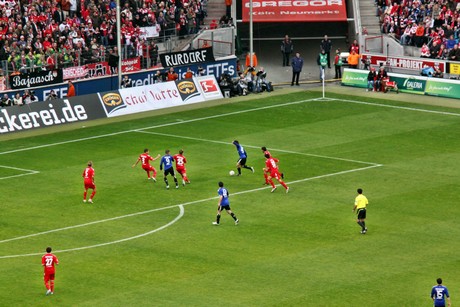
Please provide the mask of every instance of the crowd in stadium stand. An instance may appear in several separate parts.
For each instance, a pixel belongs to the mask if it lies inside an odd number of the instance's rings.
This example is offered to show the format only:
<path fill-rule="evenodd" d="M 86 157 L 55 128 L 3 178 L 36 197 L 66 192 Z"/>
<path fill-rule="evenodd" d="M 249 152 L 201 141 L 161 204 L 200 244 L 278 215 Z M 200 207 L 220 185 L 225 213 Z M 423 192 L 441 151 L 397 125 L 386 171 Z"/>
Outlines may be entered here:
<path fill-rule="evenodd" d="M 403 0 L 399 2 L 387 2 L 387 0 L 376 0 L 377 10 L 377 15 L 380 16 L 381 26 L 381 32 L 387 34 L 393 35 L 400 40 L 401 44 L 419 47 L 421 56 L 430 58 L 456 61 L 460 61 L 460 50 L 458 47 L 460 36 L 460 0 L 429 0 L 425 1 L 421 0 Z"/>
<path fill-rule="evenodd" d="M 82 65 L 107 60 L 110 51 L 114 52 L 113 46 L 117 46 L 116 35 L 116 0 L 0 0 L 0 59 L 2 70 L 15 73 L 26 72 L 36 69 L 51 69 Z M 167 31 L 182 36 L 196 33 L 205 18 L 207 0 L 183 0 L 179 1 L 161 0 L 120 0 L 121 19 L 122 53 L 123 58 L 138 57 L 151 59 L 151 66 L 157 65 L 158 49 L 153 41 L 148 41 L 142 37 L 142 27 L 155 27 L 161 37 Z M 141 61 L 144 65 L 148 61 Z"/>

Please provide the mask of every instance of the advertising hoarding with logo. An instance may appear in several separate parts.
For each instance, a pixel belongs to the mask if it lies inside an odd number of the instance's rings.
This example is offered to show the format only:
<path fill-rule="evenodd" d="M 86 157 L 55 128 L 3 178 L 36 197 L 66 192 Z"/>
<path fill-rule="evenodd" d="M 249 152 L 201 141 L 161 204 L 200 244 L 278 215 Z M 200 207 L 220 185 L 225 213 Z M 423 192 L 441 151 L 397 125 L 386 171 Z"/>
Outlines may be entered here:
<path fill-rule="evenodd" d="M 113 117 L 142 112 L 185 105 L 202 102 L 208 100 L 222 98 L 222 94 L 214 76 L 206 76 L 197 78 L 172 81 L 143 86 L 132 88 L 126 88 L 115 91 L 104 93 L 99 93 L 100 100 L 105 111 L 106 117 Z"/>
<path fill-rule="evenodd" d="M 253 21 L 256 22 L 338 22 L 347 22 L 346 3 L 344 0 L 286 0 L 264 1 L 252 0 L 253 14 Z M 242 12 L 243 22 L 249 22 L 250 0 L 242 0 L 243 7 Z"/>
<path fill-rule="evenodd" d="M 400 92 L 407 92 L 419 94 L 424 94 L 427 77 L 403 75 L 401 74 L 387 73 L 391 81 L 395 81 L 397 84 Z M 369 71 L 365 70 L 350 69 L 346 68 L 344 71 L 342 78 L 342 85 L 352 86 L 356 87 L 367 88 L 367 78 Z"/>
<path fill-rule="evenodd" d="M 460 82 L 457 80 L 452 80 L 439 78 L 416 76 L 388 73 L 391 81 L 395 81 L 398 85 L 399 91 L 414 94 L 420 94 L 450 98 L 460 99 Z M 342 85 L 357 87 L 361 87 L 362 88 L 367 86 L 367 77 L 368 71 L 352 69 L 344 69 L 342 80 Z"/>
<path fill-rule="evenodd" d="M 22 106 L 13 106 L 0 109 L 0 133 L 2 134 L 53 126 L 102 118 L 106 117 L 104 110 L 98 102 L 98 96 L 94 94 L 81 97 L 75 97 L 67 99 L 58 99 L 45 102 L 33 103 Z"/>
<path fill-rule="evenodd" d="M 402 92 L 410 93 L 415 94 L 425 94 L 425 88 L 427 80 L 427 77 L 412 76 L 406 75 L 389 73 L 391 80 L 396 82 L 398 86 L 399 91 Z"/>
<path fill-rule="evenodd" d="M 367 81 L 368 71 L 353 69 L 351 69 L 345 68 L 343 72 L 342 79 L 342 85 L 352 86 L 357 87 L 366 88 L 367 86 Z"/>
<path fill-rule="evenodd" d="M 205 100 L 211 100 L 223 98 L 223 96 L 217 81 L 215 77 L 212 75 L 208 76 L 195 77 L 196 83 L 203 96 Z"/>
<path fill-rule="evenodd" d="M 39 71 L 27 73 L 22 73 L 18 75 L 10 75 L 10 85 L 12 89 L 23 89 L 40 86 L 55 84 L 63 82 L 63 76 L 61 68 L 56 70 L 44 71 Z"/>
<path fill-rule="evenodd" d="M 426 91 L 425 89 L 427 95 L 446 97 L 460 99 L 460 85 L 459 81 L 432 78 L 428 78 L 426 86 Z"/>

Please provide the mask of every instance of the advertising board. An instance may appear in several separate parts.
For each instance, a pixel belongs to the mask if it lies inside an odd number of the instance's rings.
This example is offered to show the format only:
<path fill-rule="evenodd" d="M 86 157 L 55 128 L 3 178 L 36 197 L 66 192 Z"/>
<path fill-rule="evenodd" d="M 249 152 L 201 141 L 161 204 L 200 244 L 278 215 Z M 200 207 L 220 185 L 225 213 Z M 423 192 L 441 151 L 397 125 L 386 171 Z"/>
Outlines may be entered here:
<path fill-rule="evenodd" d="M 224 58 L 214 62 L 206 63 L 199 63 L 187 66 L 175 67 L 175 70 L 178 74 L 180 80 L 185 78 L 184 77 L 188 67 L 198 75 L 198 67 L 202 67 L 205 75 L 214 75 L 217 79 L 222 73 L 227 73 L 232 77 L 236 76 L 236 57 L 234 56 Z M 77 96 L 92 94 L 99 92 L 106 92 L 118 90 L 118 76 L 114 76 L 96 77 L 74 81 L 74 85 L 76 89 Z M 52 89 L 54 90 L 58 97 L 63 98 L 67 95 L 67 83 L 60 83 L 58 84 L 34 88 L 35 94 L 39 99 L 41 101 L 45 101 Z M 145 70 L 128 74 L 133 83 L 134 87 L 152 84 L 155 84 L 155 75 L 157 70 Z M 3 92 L 12 96 L 18 91 L 22 94 L 24 90 L 11 90 Z M 162 70 L 163 72 L 167 70 Z"/>
<path fill-rule="evenodd" d="M 67 99 L 57 99 L 45 102 L 38 102 L 20 106 L 13 106 L 0 109 L 0 134 L 16 132 L 27 130 L 90 120 L 106 117 L 104 110 L 98 102 L 98 98 L 96 94 L 86 96 L 74 97 Z"/>
<path fill-rule="evenodd" d="M 284 0 L 264 1 L 252 0 L 253 22 L 338 22 L 347 22 L 346 3 L 344 0 Z M 243 22 L 249 22 L 250 2 L 249 0 L 243 0 L 243 10 L 242 14 L 243 18 Z"/>

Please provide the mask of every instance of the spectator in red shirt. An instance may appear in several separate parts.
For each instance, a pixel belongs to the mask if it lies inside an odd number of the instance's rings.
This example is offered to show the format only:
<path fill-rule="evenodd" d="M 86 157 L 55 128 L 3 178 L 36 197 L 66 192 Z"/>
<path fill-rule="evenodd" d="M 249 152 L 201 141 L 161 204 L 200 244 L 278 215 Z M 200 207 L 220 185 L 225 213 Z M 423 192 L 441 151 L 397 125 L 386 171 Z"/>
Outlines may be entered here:
<path fill-rule="evenodd" d="M 167 75 L 167 81 L 174 81 L 178 79 L 178 74 L 175 72 L 173 67 L 171 67 L 168 72 Z"/>

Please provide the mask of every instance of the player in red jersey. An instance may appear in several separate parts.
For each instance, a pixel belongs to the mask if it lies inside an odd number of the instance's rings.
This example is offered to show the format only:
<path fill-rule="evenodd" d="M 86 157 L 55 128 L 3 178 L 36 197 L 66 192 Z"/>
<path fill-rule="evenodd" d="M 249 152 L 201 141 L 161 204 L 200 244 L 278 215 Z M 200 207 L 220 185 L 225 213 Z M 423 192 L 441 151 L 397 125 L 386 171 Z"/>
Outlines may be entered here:
<path fill-rule="evenodd" d="M 267 171 L 264 171 L 264 175 L 265 181 L 263 185 L 268 185 L 270 184 L 268 178 L 270 174 L 271 173 Z M 269 155 L 267 156 L 271 157 L 271 155 L 270 153 L 264 145 L 262 148 L 261 146 L 262 153 L 263 151 L 264 156 Z M 284 174 L 282 173 L 280 173 L 281 178 L 284 179 Z M 278 162 L 280 161 L 275 161 Z M 265 170 L 265 168 L 263 169 Z"/>
<path fill-rule="evenodd" d="M 58 259 L 55 255 L 51 253 L 52 249 L 51 247 L 47 247 L 46 250 L 46 254 L 42 256 L 42 265 L 44 268 L 44 279 L 45 287 L 47 288 L 46 295 L 54 294 L 55 267 L 55 265 L 58 265 L 59 263 Z"/>
<path fill-rule="evenodd" d="M 137 165 L 139 161 L 142 161 L 142 168 L 146 171 L 148 179 L 152 179 L 155 183 L 156 182 L 156 178 L 157 172 L 155 168 L 151 165 L 150 166 L 150 161 L 154 161 L 159 158 L 160 158 L 160 154 L 159 154 L 154 158 L 149 155 L 149 151 L 146 147 L 146 149 L 144 149 L 144 153 L 141 154 L 135 164 L 133 164 L 133 168 Z M 149 172 L 153 172 L 153 176 L 151 177 Z"/>
<path fill-rule="evenodd" d="M 186 169 L 185 165 L 187 162 L 186 158 L 183 155 L 184 151 L 181 149 L 178 154 L 174 155 L 173 157 L 176 163 L 176 170 L 182 177 L 182 183 L 184 187 L 185 185 L 185 183 L 190 183 L 186 173 Z"/>
<path fill-rule="evenodd" d="M 272 187 L 271 193 L 272 192 L 276 191 L 276 187 L 272 179 L 272 178 L 276 178 L 279 183 L 286 189 L 286 193 L 288 193 L 289 189 L 289 188 L 284 182 L 281 177 L 281 175 L 278 169 L 278 167 L 277 163 L 279 160 L 275 158 L 270 156 L 269 154 L 265 154 L 265 158 L 267 158 L 266 163 L 265 161 L 266 167 L 264 168 L 264 172 L 270 173 L 269 174 L 267 178 L 269 183 Z"/>
<path fill-rule="evenodd" d="M 96 193 L 96 186 L 94 180 L 95 172 L 92 166 L 93 165 L 92 161 L 88 161 L 87 167 L 83 172 L 82 176 L 84 177 L 84 187 L 83 202 L 87 203 L 86 202 L 87 195 L 88 189 L 92 189 L 93 190 L 91 195 L 90 196 L 88 201 L 89 203 L 93 203 L 93 199 Z"/>

